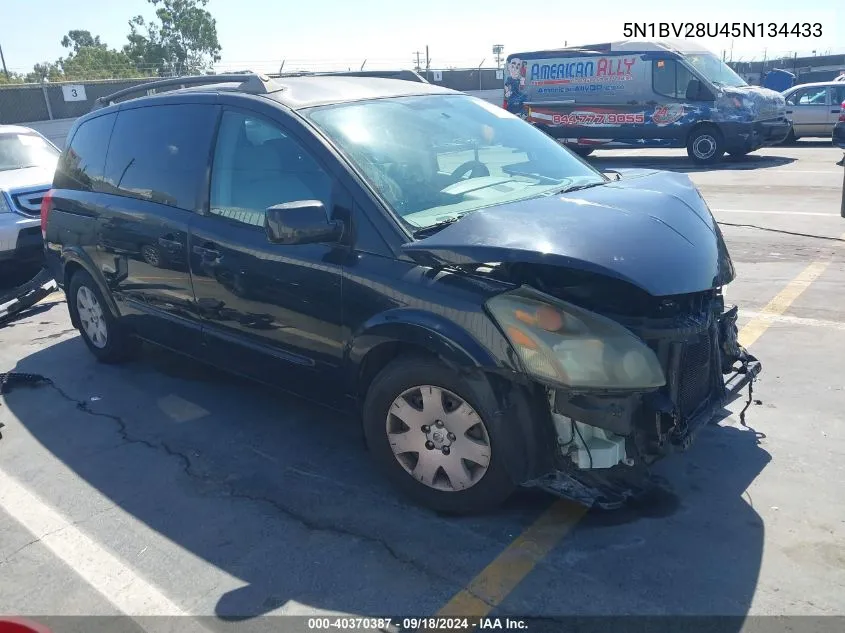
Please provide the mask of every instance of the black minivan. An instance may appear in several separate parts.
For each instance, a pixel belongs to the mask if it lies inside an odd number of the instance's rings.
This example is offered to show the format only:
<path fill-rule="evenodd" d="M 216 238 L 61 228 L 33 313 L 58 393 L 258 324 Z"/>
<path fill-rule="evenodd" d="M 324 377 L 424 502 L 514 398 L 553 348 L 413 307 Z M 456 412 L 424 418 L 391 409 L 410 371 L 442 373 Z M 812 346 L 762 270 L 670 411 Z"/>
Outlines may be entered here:
<path fill-rule="evenodd" d="M 390 479 L 418 502 L 445 512 L 473 512 L 499 504 L 518 486 L 534 486 L 588 504 L 616 507 L 649 487 L 651 463 L 677 448 L 683 449 L 731 396 L 757 374 L 761 365 L 737 343 L 737 309 L 725 305 L 723 289 L 736 275 L 720 231 L 700 193 L 685 175 L 639 170 L 608 177 L 517 116 L 476 98 L 422 82 L 342 76 L 269 77 L 243 74 L 167 80 L 138 89 L 183 87 L 138 99 L 119 92 L 74 124 L 42 210 L 42 230 L 50 269 L 67 295 L 71 320 L 94 355 L 103 362 L 123 361 L 140 338 L 340 410 L 359 412 L 369 449 Z"/>

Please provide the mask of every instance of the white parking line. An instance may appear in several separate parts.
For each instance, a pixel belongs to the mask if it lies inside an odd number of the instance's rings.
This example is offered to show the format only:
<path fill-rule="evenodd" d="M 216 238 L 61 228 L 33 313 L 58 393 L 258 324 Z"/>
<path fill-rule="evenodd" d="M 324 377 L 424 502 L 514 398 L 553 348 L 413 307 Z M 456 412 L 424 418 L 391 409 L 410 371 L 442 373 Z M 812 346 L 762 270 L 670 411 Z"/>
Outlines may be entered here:
<path fill-rule="evenodd" d="M 731 209 L 711 208 L 711 212 L 717 213 L 757 214 L 785 215 L 796 216 L 810 216 L 833 217 L 840 217 L 840 214 L 836 212 L 831 213 L 815 212 L 804 212 L 780 210 L 762 210 L 740 209 Z"/>
<path fill-rule="evenodd" d="M 132 569 L 89 537 L 12 478 L 0 469 L 0 508 L 26 528 L 40 544 L 47 548 L 122 613 L 131 616 L 150 616 L 154 615 L 183 616 L 190 615 L 169 599 L 157 588 L 142 578 Z M 195 621 L 186 619 L 184 623 L 195 631 L 209 631 Z"/>

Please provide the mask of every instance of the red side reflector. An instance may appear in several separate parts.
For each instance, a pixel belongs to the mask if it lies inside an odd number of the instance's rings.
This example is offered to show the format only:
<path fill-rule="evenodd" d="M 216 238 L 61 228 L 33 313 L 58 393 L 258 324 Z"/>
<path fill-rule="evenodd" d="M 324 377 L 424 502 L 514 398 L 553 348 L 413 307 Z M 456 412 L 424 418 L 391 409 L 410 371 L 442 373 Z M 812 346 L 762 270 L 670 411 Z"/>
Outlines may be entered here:
<path fill-rule="evenodd" d="M 841 104 L 841 109 L 840 113 L 839 118 L 838 120 L 841 122 L 845 122 L 845 102 L 844 100 Z"/>
<path fill-rule="evenodd" d="M 40 219 L 42 238 L 46 240 L 46 234 L 47 222 L 52 206 L 53 191 L 50 189 L 45 194 L 42 199 L 40 210 Z"/>

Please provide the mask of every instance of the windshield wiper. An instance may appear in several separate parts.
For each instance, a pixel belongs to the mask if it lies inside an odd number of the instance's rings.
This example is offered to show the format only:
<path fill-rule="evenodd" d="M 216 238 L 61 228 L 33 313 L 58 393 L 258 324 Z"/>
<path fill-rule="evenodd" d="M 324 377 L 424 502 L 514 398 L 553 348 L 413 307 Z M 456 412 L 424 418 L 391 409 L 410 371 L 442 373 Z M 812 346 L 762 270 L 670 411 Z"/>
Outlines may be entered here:
<path fill-rule="evenodd" d="M 581 190 L 594 187 L 599 186 L 606 184 L 606 181 L 595 182 L 582 184 L 577 184 L 566 187 L 558 191 L 557 193 L 560 194 Z"/>
<path fill-rule="evenodd" d="M 429 236 L 454 223 L 467 214 L 469 212 L 464 212 L 422 228 L 415 230 L 412 235 L 416 238 Z"/>

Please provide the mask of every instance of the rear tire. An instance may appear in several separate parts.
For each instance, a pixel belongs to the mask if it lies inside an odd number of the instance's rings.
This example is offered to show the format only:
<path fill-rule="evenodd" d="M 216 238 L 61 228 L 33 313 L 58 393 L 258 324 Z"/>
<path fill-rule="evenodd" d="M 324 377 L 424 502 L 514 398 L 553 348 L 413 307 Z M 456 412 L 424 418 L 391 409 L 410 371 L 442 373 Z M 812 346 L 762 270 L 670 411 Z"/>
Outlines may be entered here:
<path fill-rule="evenodd" d="M 789 133 L 782 143 L 784 145 L 791 145 L 796 143 L 797 139 L 797 138 L 794 132 L 794 129 L 790 129 Z"/>
<path fill-rule="evenodd" d="M 121 362 L 130 357 L 133 350 L 132 340 L 125 328 L 112 314 L 104 297 L 97 284 L 88 272 L 81 270 L 73 274 L 68 288 L 67 299 L 68 307 L 84 341 L 89 349 L 100 362 L 111 364 Z"/>
<path fill-rule="evenodd" d="M 582 157 L 586 157 L 592 154 L 594 150 L 593 148 L 588 148 L 575 146 L 570 148 L 573 152 Z"/>
<path fill-rule="evenodd" d="M 695 129 L 691 132 L 687 142 L 687 152 L 690 159 L 696 164 L 705 165 L 713 164 L 720 160 L 724 154 L 724 142 L 722 134 L 715 126 L 709 125 L 705 125 Z"/>
<path fill-rule="evenodd" d="M 504 448 L 509 442 L 506 431 L 495 426 L 496 405 L 491 390 L 482 389 L 439 361 L 424 357 L 400 357 L 387 365 L 374 379 L 367 393 L 363 408 L 363 428 L 367 444 L 381 470 L 399 490 L 418 503 L 437 511 L 453 514 L 471 514 L 496 507 L 509 497 L 516 487 L 505 467 Z"/>

